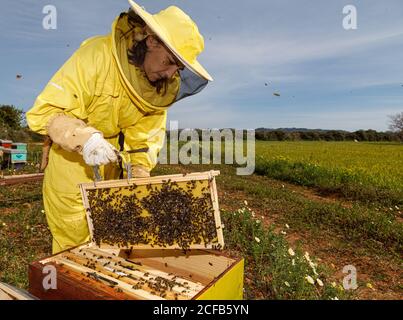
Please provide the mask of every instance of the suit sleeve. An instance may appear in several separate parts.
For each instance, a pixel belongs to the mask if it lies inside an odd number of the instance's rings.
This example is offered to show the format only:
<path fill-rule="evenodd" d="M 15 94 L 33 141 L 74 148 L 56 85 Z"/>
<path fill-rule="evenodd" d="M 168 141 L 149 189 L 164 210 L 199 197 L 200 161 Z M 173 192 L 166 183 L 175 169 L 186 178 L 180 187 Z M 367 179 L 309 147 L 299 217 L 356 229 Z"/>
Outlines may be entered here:
<path fill-rule="evenodd" d="M 85 45 L 77 50 L 54 75 L 44 89 L 37 98 L 33 106 L 26 114 L 27 122 L 32 131 L 45 135 L 48 134 L 47 129 L 47 125 L 52 118 L 59 114 L 65 114 L 83 120 L 87 118 L 86 108 L 91 102 L 94 96 L 95 89 L 97 78 L 97 72 L 96 67 L 100 62 L 96 62 L 96 54 L 94 50 L 97 46 Z"/>

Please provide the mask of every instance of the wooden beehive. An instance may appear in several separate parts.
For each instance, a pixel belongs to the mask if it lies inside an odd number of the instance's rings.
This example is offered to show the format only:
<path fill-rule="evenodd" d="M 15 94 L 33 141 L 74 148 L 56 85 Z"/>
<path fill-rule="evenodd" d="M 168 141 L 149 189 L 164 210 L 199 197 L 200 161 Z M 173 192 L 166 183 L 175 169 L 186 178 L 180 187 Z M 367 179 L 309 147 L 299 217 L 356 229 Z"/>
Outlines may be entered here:
<path fill-rule="evenodd" d="M 217 192 L 214 177 L 220 172 L 210 171 L 185 175 L 175 175 L 116 181 L 105 181 L 81 185 L 83 199 L 87 212 L 91 236 L 90 242 L 33 263 L 29 266 L 30 292 L 41 299 L 138 299 L 151 300 L 166 299 L 170 300 L 207 299 L 243 299 L 243 259 L 235 259 L 225 256 L 221 251 L 212 249 L 222 248 L 224 244 L 218 205 Z M 155 236 L 144 237 L 152 242 L 122 244 L 122 243 L 113 244 L 96 241 L 96 226 L 91 216 L 91 200 L 87 195 L 95 190 L 119 188 L 123 189 L 138 186 L 130 191 L 139 192 L 143 199 L 151 189 L 150 185 L 157 188 L 169 183 L 185 184 L 191 181 L 200 181 L 198 186 L 191 190 L 196 197 L 202 194 L 202 189 L 207 187 L 210 196 L 216 235 L 214 241 L 203 243 L 191 243 L 184 251 L 178 243 L 166 246 L 155 245 Z M 57 289 L 44 289 L 42 283 L 45 276 L 43 268 L 51 263 L 57 270 Z M 146 214 L 142 217 L 147 218 Z"/>
<path fill-rule="evenodd" d="M 113 253 L 105 249 L 101 249 L 91 244 L 86 244 L 30 264 L 29 271 L 30 293 L 41 299 L 107 299 L 138 300 L 179 300 L 202 299 L 243 299 L 243 259 L 233 259 L 215 251 L 198 249 L 189 251 L 185 253 L 181 250 L 169 249 L 161 249 L 151 250 L 147 249 L 125 250 Z M 42 284 L 47 273 L 42 270 L 48 264 L 55 266 L 57 273 L 57 289 L 45 289 Z"/>

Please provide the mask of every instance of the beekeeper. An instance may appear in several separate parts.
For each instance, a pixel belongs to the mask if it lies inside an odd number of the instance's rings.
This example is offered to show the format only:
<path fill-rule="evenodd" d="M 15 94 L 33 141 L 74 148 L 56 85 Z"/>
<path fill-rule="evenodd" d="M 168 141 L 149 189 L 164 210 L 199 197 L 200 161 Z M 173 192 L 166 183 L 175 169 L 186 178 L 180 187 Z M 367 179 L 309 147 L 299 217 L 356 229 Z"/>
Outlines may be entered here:
<path fill-rule="evenodd" d="M 53 141 L 48 157 L 43 186 L 44 205 L 48 223 L 53 236 L 53 254 L 89 240 L 89 232 L 78 184 L 93 181 L 93 166 L 98 165 L 104 179 L 118 179 L 122 170 L 117 161 L 116 150 L 131 152 L 132 177 L 147 177 L 156 164 L 158 153 L 164 143 L 167 110 L 174 102 L 201 91 L 212 78 L 196 59 L 204 48 L 204 40 L 193 20 L 177 7 L 171 6 L 154 15 L 148 13 L 133 1 L 129 0 L 132 9 L 120 14 L 113 23 L 111 33 L 105 36 L 98 36 L 85 40 L 78 49 L 56 73 L 36 100 L 34 105 L 26 114 L 29 127 L 34 131 L 47 136 Z"/>

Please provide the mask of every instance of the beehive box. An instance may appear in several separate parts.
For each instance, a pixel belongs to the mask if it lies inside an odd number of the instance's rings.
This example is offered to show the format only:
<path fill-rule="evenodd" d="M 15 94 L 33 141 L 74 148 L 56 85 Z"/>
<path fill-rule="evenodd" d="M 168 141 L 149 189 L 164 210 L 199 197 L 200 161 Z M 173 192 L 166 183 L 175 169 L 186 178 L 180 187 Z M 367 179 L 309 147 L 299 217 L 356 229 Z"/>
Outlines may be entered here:
<path fill-rule="evenodd" d="M 10 140 L 6 140 L 0 139 L 0 145 L 4 148 L 11 148 L 12 144 L 12 141 Z"/>
<path fill-rule="evenodd" d="M 11 149 L 12 147 L 12 149 L 23 150 L 27 151 L 27 144 L 25 143 L 12 143 Z"/>
<path fill-rule="evenodd" d="M 29 270 L 30 292 L 41 299 L 140 299 L 151 300 L 166 299 L 170 300 L 205 299 L 243 299 L 243 259 L 234 259 L 225 255 L 218 249 L 223 248 L 224 242 L 219 212 L 215 176 L 220 172 L 214 171 L 207 172 L 126 180 L 106 181 L 80 185 L 87 214 L 91 238 L 90 242 L 31 264 Z M 201 212 L 214 222 L 206 225 L 213 228 L 207 231 L 198 225 L 194 226 L 187 220 L 180 220 L 180 212 L 188 207 L 182 205 L 170 212 L 171 220 L 161 217 L 161 211 L 169 209 L 169 203 L 176 203 L 169 193 L 175 194 L 182 202 L 191 201 L 187 206 L 192 208 L 182 214 L 188 214 L 202 222 L 208 221 L 200 216 Z M 175 241 L 168 242 L 169 238 L 159 232 L 164 229 L 176 225 L 175 218 L 186 225 L 184 229 L 194 236 L 174 236 Z M 42 284 L 44 276 L 43 269 L 49 263 L 57 269 L 57 289 L 45 289 Z M 106 214 L 119 216 L 123 219 L 112 219 L 109 225 L 102 225 Z M 133 225 L 142 230 L 135 235 L 131 235 Z M 197 210 L 196 205 L 206 206 L 208 210 Z M 105 237 L 104 227 L 113 237 Z M 139 221 L 131 220 L 129 213 L 135 216 Z M 191 193 L 194 199 L 187 199 L 187 192 Z M 195 237 L 196 231 L 200 231 L 199 237 Z M 174 228 L 167 233 L 172 236 Z M 157 210 L 152 206 L 159 203 Z M 137 210 L 141 204 L 143 210 Z M 125 230 L 122 234 L 116 230 Z M 124 224 L 128 219 L 130 224 Z M 103 199 L 100 204 L 96 202 Z M 143 226 L 153 227 L 148 229 Z"/>
<path fill-rule="evenodd" d="M 27 151 L 25 150 L 19 150 L 15 149 L 3 148 L 4 159 L 4 163 L 5 162 L 12 164 L 21 163 L 26 163 L 27 159 Z"/>

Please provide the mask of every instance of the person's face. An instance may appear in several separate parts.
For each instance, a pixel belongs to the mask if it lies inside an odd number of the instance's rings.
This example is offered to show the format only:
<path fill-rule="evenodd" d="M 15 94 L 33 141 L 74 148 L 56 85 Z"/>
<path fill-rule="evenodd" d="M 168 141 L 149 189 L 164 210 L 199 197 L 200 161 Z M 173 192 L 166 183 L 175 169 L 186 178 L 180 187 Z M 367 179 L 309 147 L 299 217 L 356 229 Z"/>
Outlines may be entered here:
<path fill-rule="evenodd" d="M 152 35 L 146 38 L 147 50 L 145 57 L 143 65 L 143 69 L 149 81 L 153 82 L 157 81 L 161 79 L 171 79 L 175 74 L 178 70 L 184 68 L 181 64 L 173 54 L 163 45 L 156 39 Z"/>

